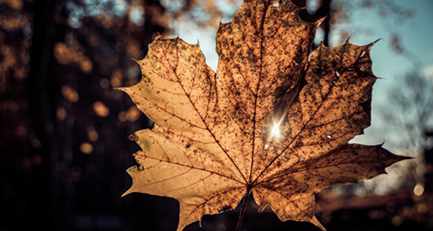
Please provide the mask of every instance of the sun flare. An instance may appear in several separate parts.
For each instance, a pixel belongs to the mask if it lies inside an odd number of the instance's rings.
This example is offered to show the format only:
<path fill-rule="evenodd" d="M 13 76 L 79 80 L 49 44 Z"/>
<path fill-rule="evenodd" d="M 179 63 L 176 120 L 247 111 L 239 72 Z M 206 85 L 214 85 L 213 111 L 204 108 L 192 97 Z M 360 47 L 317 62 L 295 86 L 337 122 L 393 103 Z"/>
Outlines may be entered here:
<path fill-rule="evenodd" d="M 271 140 L 273 138 L 278 139 L 282 137 L 281 131 L 280 128 L 280 123 L 274 122 L 271 128 L 270 135 Z"/>

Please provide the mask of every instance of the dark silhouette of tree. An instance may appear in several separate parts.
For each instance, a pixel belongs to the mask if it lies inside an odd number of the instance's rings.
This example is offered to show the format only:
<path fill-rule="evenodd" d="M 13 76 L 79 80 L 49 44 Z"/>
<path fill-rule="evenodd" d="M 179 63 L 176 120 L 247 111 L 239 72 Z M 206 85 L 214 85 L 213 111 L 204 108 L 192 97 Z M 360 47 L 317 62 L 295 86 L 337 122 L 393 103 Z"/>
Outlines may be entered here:
<path fill-rule="evenodd" d="M 415 70 L 403 76 L 402 83 L 404 84 L 396 84 L 388 90 L 388 103 L 393 106 L 393 111 L 383 109 L 381 112 L 382 117 L 386 124 L 401 131 L 399 136 L 395 136 L 394 140 L 390 140 L 395 146 L 411 150 L 415 152 L 421 153 L 423 148 L 427 144 L 426 136 L 423 134 L 433 126 L 433 83 L 429 77 L 423 75 Z"/>

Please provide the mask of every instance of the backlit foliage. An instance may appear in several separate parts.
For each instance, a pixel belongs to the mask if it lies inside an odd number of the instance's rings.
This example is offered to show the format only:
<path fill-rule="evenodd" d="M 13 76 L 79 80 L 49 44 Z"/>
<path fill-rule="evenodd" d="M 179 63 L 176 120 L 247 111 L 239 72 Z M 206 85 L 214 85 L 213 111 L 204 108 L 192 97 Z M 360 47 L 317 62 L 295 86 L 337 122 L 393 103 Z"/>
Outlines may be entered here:
<path fill-rule="evenodd" d="M 142 130 L 135 133 L 134 138 L 142 149 L 134 155 L 140 167 L 133 167 L 128 170 L 133 179 L 133 184 L 128 192 L 139 192 L 176 198 L 180 204 L 180 217 L 178 230 L 208 214 L 215 214 L 228 207 L 235 208 L 244 196 L 252 194 L 255 201 L 261 209 L 270 207 L 281 220 L 307 221 L 323 228 L 314 215 L 315 207 L 314 195 L 333 183 L 350 182 L 372 177 L 384 172 L 385 167 L 404 158 L 393 155 L 379 145 L 371 146 L 346 143 L 370 125 L 371 90 L 376 79 L 371 69 L 370 49 L 372 45 L 359 46 L 347 42 L 337 48 L 329 48 L 322 45 L 312 51 L 314 33 L 320 22 L 305 22 L 300 19 L 298 13 L 302 9 L 291 1 L 246 0 L 235 15 L 232 22 L 220 25 L 217 35 L 217 51 L 220 58 L 216 74 L 208 67 L 198 45 L 191 45 L 178 38 L 174 39 L 157 38 L 151 43 L 147 56 L 138 62 L 142 72 L 142 80 L 135 86 L 121 89 L 129 94 L 139 109 L 152 119 L 156 126 L 151 130 Z"/>

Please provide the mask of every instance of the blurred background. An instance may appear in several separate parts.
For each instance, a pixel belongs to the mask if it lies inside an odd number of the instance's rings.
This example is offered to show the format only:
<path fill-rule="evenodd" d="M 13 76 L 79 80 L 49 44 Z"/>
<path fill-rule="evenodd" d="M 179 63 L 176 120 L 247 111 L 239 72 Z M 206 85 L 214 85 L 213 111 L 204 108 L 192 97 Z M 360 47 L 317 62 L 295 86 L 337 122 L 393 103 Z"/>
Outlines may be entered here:
<path fill-rule="evenodd" d="M 133 104 L 127 95 L 112 89 L 116 87 L 133 85 L 140 80 L 140 72 L 133 60 L 145 57 L 148 44 L 156 33 L 180 37 L 189 42 L 199 42 L 210 66 L 215 69 L 218 61 L 215 49 L 215 33 L 220 21 L 228 22 L 240 4 L 240 0 L 27 0 L 0 0 L 0 231 L 33 229 L 74 231 L 107 230 L 176 230 L 178 211 L 177 200 L 134 193 L 123 198 L 119 197 L 132 183 L 124 170 L 135 164 L 132 155 L 139 147 L 127 137 L 134 131 L 150 127 L 151 123 Z M 373 91 L 372 125 L 363 136 L 356 137 L 353 141 L 368 144 L 382 144 L 395 153 L 414 158 L 387 168 L 388 174 L 355 184 L 335 186 L 317 196 L 319 220 L 330 230 L 433 230 L 433 29 L 433 0 L 295 0 L 297 4 L 307 4 L 302 16 L 309 21 L 327 16 L 315 39 L 316 44 L 322 41 L 329 46 L 337 46 L 349 37 L 352 43 L 365 44 L 381 38 L 372 51 L 374 73 L 380 77 Z M 252 208 L 245 217 L 243 230 L 319 230 L 306 223 L 280 222 L 273 213 L 257 214 Z M 239 212 L 233 211 L 213 216 L 205 216 L 201 224 L 194 223 L 185 230 L 234 230 Z"/>

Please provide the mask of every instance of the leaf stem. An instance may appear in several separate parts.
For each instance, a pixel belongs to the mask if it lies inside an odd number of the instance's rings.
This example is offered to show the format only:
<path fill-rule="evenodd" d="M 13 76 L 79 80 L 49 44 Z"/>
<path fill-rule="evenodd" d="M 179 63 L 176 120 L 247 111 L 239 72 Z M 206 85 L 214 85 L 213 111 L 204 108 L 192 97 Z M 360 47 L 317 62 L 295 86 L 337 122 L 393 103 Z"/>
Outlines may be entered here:
<path fill-rule="evenodd" d="M 250 198 L 251 188 L 249 185 L 248 188 L 247 192 L 244 197 L 242 203 L 241 201 L 241 205 L 239 213 L 239 218 L 237 221 L 236 228 L 235 226 L 235 231 L 241 231 L 242 226 L 248 209 L 249 200 Z"/>
<path fill-rule="evenodd" d="M 241 231 L 242 225 L 245 215 L 247 208 L 248 204 L 246 199 L 242 204 L 241 207 L 240 211 L 239 218 L 236 225 L 235 231 Z"/>

